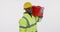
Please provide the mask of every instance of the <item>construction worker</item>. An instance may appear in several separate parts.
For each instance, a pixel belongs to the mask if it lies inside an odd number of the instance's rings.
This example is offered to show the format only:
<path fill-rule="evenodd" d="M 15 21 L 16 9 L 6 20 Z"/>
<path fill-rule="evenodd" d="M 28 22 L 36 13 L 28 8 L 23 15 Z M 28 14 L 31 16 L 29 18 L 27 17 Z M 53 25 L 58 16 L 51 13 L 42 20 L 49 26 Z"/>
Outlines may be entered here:
<path fill-rule="evenodd" d="M 19 32 L 37 32 L 37 29 L 36 24 L 39 20 L 39 17 L 35 16 L 32 15 L 32 4 L 30 2 L 26 2 L 24 5 L 24 9 L 25 11 L 22 18 L 19 20 Z"/>

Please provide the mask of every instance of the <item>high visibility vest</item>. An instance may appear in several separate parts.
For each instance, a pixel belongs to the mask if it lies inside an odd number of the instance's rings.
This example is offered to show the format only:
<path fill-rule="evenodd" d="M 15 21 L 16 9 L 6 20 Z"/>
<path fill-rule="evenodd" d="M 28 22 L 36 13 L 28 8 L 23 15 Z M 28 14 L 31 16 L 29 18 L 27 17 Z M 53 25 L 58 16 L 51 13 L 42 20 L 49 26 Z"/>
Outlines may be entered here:
<path fill-rule="evenodd" d="M 37 28 L 36 30 L 36 24 L 39 20 L 38 21 L 38 17 L 34 17 L 32 14 L 32 18 L 28 13 L 25 13 L 21 19 L 19 21 L 19 32 L 36 32 Z"/>

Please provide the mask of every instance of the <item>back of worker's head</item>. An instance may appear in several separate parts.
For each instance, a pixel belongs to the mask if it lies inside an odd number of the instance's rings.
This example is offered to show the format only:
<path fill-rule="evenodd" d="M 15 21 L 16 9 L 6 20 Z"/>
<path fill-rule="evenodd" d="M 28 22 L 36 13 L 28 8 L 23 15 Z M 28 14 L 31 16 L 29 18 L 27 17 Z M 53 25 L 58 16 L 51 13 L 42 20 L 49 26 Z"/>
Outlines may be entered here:
<path fill-rule="evenodd" d="M 24 10 L 25 10 L 30 13 L 31 13 L 32 9 L 32 4 L 30 2 L 26 2 L 25 4 L 24 2 Z"/>
<path fill-rule="evenodd" d="M 25 9 L 33 6 L 32 5 L 30 2 L 26 2 L 24 5 L 24 7 Z"/>

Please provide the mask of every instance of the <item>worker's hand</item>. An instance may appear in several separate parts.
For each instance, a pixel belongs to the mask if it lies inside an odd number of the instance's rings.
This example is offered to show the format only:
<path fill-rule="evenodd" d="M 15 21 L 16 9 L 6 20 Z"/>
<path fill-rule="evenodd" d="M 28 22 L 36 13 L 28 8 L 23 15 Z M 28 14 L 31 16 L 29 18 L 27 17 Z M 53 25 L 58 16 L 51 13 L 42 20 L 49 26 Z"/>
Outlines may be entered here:
<path fill-rule="evenodd" d="M 43 18 L 43 12 L 44 8 L 43 6 L 41 10 L 42 16 L 39 16 L 39 18 Z"/>
<path fill-rule="evenodd" d="M 41 12 L 43 14 L 44 7 L 42 7 Z"/>
<path fill-rule="evenodd" d="M 38 16 L 39 18 L 43 18 L 43 16 Z"/>

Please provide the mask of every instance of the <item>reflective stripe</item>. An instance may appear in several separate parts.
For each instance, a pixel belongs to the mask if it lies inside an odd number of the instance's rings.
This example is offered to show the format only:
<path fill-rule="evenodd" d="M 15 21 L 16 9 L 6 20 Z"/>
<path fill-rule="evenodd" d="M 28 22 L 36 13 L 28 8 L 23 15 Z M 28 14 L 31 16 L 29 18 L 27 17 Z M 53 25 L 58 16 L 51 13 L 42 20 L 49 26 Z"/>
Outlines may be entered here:
<path fill-rule="evenodd" d="M 23 16 L 23 17 L 27 22 L 28 25 L 26 27 L 22 26 L 18 26 L 21 28 L 29 28 L 35 25 L 36 25 L 37 22 L 36 22 L 33 24 L 31 26 L 27 18 Z M 39 21 L 39 20 L 38 19 L 38 21 Z"/>
<path fill-rule="evenodd" d="M 22 28 L 26 28 L 27 27 L 21 26 L 18 27 Z"/>
<path fill-rule="evenodd" d="M 27 18 L 23 16 L 23 17 L 27 22 L 28 26 L 30 26 L 30 24 Z"/>
<path fill-rule="evenodd" d="M 30 27 L 35 26 L 37 22 L 31 25 L 30 26 Z"/>
<path fill-rule="evenodd" d="M 27 22 L 28 25 L 25 27 L 24 26 L 20 26 L 20 28 L 29 28 L 30 26 L 30 24 L 27 18 L 23 16 L 23 17 Z"/>
<path fill-rule="evenodd" d="M 21 28 L 29 28 L 36 25 L 36 23 L 33 24 L 29 26 L 23 27 L 25 26 L 18 26 Z"/>

